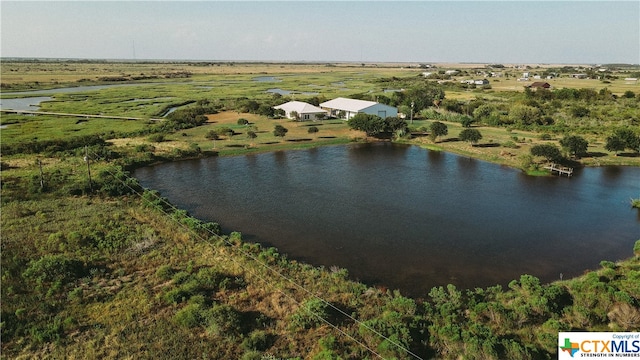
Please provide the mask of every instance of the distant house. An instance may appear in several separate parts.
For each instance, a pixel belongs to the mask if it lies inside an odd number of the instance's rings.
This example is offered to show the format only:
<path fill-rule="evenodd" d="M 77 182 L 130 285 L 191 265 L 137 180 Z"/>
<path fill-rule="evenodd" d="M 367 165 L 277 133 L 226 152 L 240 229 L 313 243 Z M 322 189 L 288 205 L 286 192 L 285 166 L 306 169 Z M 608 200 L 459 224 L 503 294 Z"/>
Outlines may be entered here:
<path fill-rule="evenodd" d="M 347 120 L 359 113 L 363 113 L 367 114 L 376 115 L 382 118 L 393 117 L 397 117 L 398 113 L 397 108 L 372 101 L 368 101 L 355 99 L 343 98 L 340 97 L 320 104 L 320 108 L 327 110 L 331 116 L 345 119 Z"/>
<path fill-rule="evenodd" d="M 307 103 L 299 101 L 291 101 L 274 107 L 274 109 L 284 110 L 286 118 L 302 121 L 322 119 L 328 115 L 328 112 L 323 109 Z"/>
<path fill-rule="evenodd" d="M 582 73 L 578 73 L 574 74 L 571 74 L 571 77 L 579 79 L 584 79 L 588 78 L 588 74 Z"/>
<path fill-rule="evenodd" d="M 451 75 L 449 76 L 456 75 L 460 72 L 457 70 L 447 70 L 446 72 L 445 70 L 445 75 Z"/>
<path fill-rule="evenodd" d="M 541 88 L 548 89 L 552 86 L 548 83 L 546 82 L 535 82 L 527 86 L 530 88 L 537 89 Z"/>
<path fill-rule="evenodd" d="M 470 79 L 466 80 L 463 80 L 459 82 L 470 85 L 482 86 L 487 85 L 490 83 L 489 80 L 485 79 L 473 80 L 474 79 Z"/>

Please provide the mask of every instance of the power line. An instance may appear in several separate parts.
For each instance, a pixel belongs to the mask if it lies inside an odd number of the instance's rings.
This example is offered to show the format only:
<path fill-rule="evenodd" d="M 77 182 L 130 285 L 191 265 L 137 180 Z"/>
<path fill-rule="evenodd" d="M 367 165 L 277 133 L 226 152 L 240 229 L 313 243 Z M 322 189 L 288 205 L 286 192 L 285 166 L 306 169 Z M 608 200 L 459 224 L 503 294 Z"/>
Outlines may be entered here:
<path fill-rule="evenodd" d="M 310 296 L 320 301 L 334 310 L 375 334 L 416 359 L 422 360 L 422 358 L 400 344 L 372 328 L 363 322 L 357 319 L 352 316 L 323 298 L 315 294 L 289 277 L 265 263 L 261 261 L 251 253 L 245 251 L 240 247 L 236 247 L 242 254 L 250 259 L 255 261 L 261 266 Z M 333 328 L 360 345 L 379 358 L 383 358 L 380 354 L 342 330 L 328 320 L 315 313 L 308 311 Z M 191 233 L 201 240 L 211 245 L 208 239 L 205 239 L 199 234 L 173 217 L 161 207 L 157 208 L 165 215 L 184 229 Z M 116 179 L 144 200 L 146 200 L 142 194 L 107 169 L 106 171 Z M 228 245 L 233 247 L 233 243 L 209 229 L 204 229 L 213 237 L 224 242 Z M 156 199 L 161 201 L 173 210 L 180 210 L 162 197 L 152 194 Z M 301 306 L 300 302 L 295 299 L 291 296 L 276 288 L 271 286 L 273 288 Z M 269 284 L 267 280 L 254 272 L 254 274 L 266 283 Z M 245 270 L 246 268 L 233 259 L 230 259 Z M 126 179 L 132 179 L 132 177 L 125 175 Z M 100 156 L 95 157 L 100 158 Z"/>

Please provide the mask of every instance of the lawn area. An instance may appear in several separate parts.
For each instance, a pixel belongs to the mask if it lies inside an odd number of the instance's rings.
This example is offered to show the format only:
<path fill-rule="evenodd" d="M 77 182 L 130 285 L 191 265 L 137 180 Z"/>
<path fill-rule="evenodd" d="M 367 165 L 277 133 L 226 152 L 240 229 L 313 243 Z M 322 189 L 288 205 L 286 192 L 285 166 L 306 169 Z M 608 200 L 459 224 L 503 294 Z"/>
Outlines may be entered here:
<path fill-rule="evenodd" d="M 221 155 L 259 152 L 346 143 L 364 137 L 364 133 L 349 129 L 345 120 L 326 120 L 314 122 L 299 122 L 286 119 L 271 119 L 260 115 L 230 111 L 226 111 L 208 116 L 208 120 L 205 125 L 177 132 L 166 136 L 165 142 L 154 142 L 145 137 L 118 139 L 109 140 L 116 146 L 135 146 L 143 144 L 153 145 L 157 153 L 170 152 L 175 148 L 186 148 L 195 144 L 205 151 L 213 151 Z M 205 138 L 208 132 L 224 127 L 233 129 L 234 135 L 230 137 L 223 135 L 216 141 Z M 276 125 L 281 125 L 289 130 L 284 137 L 277 137 L 272 133 Z M 250 139 L 247 135 L 248 130 L 254 131 L 258 137 Z M 245 119 L 249 121 L 249 125 L 238 125 L 238 119 Z M 313 126 L 318 127 L 318 132 L 310 134 L 308 129 Z"/>

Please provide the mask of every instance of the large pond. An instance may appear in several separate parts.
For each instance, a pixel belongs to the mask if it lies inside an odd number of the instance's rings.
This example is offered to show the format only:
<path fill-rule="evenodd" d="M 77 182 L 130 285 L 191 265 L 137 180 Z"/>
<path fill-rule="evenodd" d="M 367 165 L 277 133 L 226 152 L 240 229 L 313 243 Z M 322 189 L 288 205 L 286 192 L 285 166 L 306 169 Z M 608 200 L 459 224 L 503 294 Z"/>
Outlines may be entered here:
<path fill-rule="evenodd" d="M 459 287 L 468 288 L 505 284 L 523 274 L 531 274 L 547 281 L 574 276 L 599 266 L 601 260 L 616 260 L 631 257 L 634 242 L 640 237 L 640 215 L 630 205 L 630 198 L 640 195 L 640 168 L 610 167 L 578 169 L 572 177 L 529 177 L 517 170 L 446 153 L 386 143 L 341 146 L 225 158 L 212 158 L 168 163 L 136 170 L 135 175 L 145 187 L 157 189 L 173 203 L 202 219 L 219 222 L 226 231 L 241 231 L 244 239 L 276 247 L 290 257 L 313 264 L 346 268 L 354 279 L 401 290 L 404 294 L 421 297 L 432 287 L 452 283 Z"/>

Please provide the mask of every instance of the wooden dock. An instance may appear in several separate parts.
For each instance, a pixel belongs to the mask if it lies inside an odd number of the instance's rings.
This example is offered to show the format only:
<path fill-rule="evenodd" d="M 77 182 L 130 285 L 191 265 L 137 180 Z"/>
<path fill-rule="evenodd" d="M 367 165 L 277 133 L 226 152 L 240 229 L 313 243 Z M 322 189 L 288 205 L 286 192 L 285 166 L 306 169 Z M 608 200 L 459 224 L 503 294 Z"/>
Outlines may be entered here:
<path fill-rule="evenodd" d="M 552 174 L 553 173 L 555 172 L 559 175 L 567 175 L 568 177 L 572 176 L 573 172 L 573 168 L 569 167 L 560 166 L 560 165 L 553 163 L 550 164 L 544 167 L 545 169 L 550 170 Z"/>

